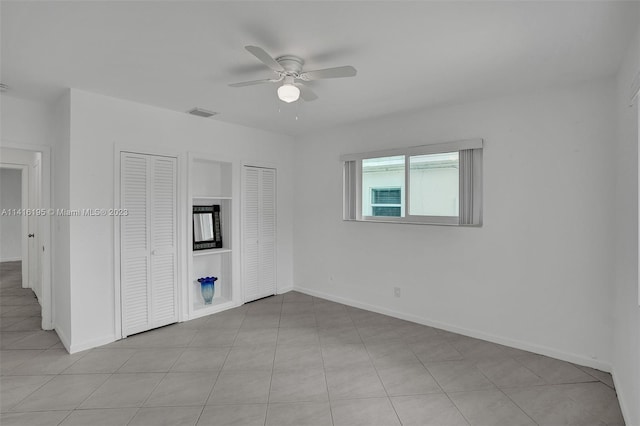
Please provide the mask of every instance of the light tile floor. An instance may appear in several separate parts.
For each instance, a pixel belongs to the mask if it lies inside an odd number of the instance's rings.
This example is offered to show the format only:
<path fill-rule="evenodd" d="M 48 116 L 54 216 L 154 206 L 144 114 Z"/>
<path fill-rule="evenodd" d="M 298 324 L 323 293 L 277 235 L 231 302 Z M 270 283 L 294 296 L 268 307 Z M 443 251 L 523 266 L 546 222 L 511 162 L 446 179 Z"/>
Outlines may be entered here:
<path fill-rule="evenodd" d="M 0 263 L 1 355 L 0 399 L 1 405 L 0 423 L 4 426 L 17 425 L 293 425 L 383 425 L 479 425 L 488 426 L 547 425 L 624 425 L 610 375 L 596 370 L 354 308 L 294 292 L 265 299 L 226 312 L 136 335 L 109 345 L 68 356 L 54 332 L 40 330 L 39 308 L 31 291 L 20 289 L 20 263 Z"/>

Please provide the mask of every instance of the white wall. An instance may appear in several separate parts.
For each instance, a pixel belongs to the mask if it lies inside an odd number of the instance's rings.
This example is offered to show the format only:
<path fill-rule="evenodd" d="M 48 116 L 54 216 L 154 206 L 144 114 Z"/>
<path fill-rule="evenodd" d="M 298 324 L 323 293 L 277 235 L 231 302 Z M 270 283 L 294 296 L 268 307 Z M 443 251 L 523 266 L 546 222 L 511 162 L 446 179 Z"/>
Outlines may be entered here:
<path fill-rule="evenodd" d="M 70 208 L 111 208 L 115 205 L 114 194 L 114 144 L 135 149 L 141 147 L 148 152 L 167 152 L 185 156 L 188 151 L 214 154 L 239 166 L 243 162 L 268 162 L 278 166 L 278 289 L 293 287 L 292 242 L 293 140 L 289 137 L 171 111 L 76 90 L 71 90 L 70 197 Z M 70 348 L 72 352 L 111 341 L 114 337 L 114 222 L 112 217 L 72 217 L 70 221 L 71 343 Z M 240 170 L 235 170 L 234 196 L 239 195 Z M 183 254 L 188 239 L 183 238 Z M 188 217 L 181 226 L 185 232 Z M 180 164 L 183 173 L 185 164 L 183 160 Z M 186 185 L 183 179 L 181 186 L 185 191 Z M 188 285 L 181 278 L 180 285 Z"/>
<path fill-rule="evenodd" d="M 0 97 L 0 120 L 2 124 L 0 127 L 0 140 L 4 143 L 11 143 L 25 145 L 52 145 L 50 134 L 51 106 L 43 103 L 14 97 L 4 92 Z"/>
<path fill-rule="evenodd" d="M 0 218 L 0 262 L 5 261 L 14 261 L 22 259 L 22 220 L 21 216 L 2 215 Z M 0 210 L 9 209 L 22 209 L 22 171 L 19 169 L 0 168 Z"/>
<path fill-rule="evenodd" d="M 55 215 L 52 219 L 52 306 L 54 326 L 65 347 L 69 350 L 72 336 L 71 317 L 71 292 L 70 269 L 71 265 L 70 256 L 70 222 L 69 217 Z M 52 145 L 52 169 L 53 181 L 52 190 L 53 194 L 51 206 L 55 209 L 69 209 L 70 201 L 70 94 L 69 91 L 57 101 L 52 110 L 50 138 Z"/>
<path fill-rule="evenodd" d="M 611 312 L 613 268 L 615 181 L 615 85 L 612 79 L 575 87 L 424 111 L 414 114 L 373 120 L 301 138 L 296 144 L 294 284 L 300 289 L 445 328 L 604 369 L 610 368 L 612 323 Z M 484 137 L 484 225 L 480 228 L 353 222 L 342 222 L 342 166 L 338 158 L 344 154 L 459 140 Z M 393 286 L 402 287 L 402 298 L 394 298 Z"/>
<path fill-rule="evenodd" d="M 638 305 L 638 101 L 633 107 L 629 107 L 632 81 L 640 70 L 640 31 L 631 44 L 618 76 L 617 104 L 618 118 L 618 138 L 616 164 L 617 172 L 615 214 L 615 233 L 616 237 L 615 254 L 615 270 L 614 301 L 612 312 L 614 322 L 613 345 L 613 371 L 616 388 L 627 425 L 640 425 L 640 309 Z"/>

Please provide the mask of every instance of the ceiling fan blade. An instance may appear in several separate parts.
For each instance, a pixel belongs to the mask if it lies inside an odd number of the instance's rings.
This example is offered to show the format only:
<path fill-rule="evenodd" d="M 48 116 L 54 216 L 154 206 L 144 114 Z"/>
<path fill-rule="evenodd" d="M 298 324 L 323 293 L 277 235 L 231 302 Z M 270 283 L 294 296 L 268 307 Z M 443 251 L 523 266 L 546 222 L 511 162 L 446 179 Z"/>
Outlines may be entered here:
<path fill-rule="evenodd" d="M 277 82 L 279 80 L 267 79 L 261 79 L 263 80 L 258 80 L 242 82 L 237 83 L 229 84 L 230 87 L 242 87 L 256 85 L 260 84 Z"/>
<path fill-rule="evenodd" d="M 305 101 L 309 102 L 318 99 L 318 95 L 309 88 L 301 84 L 296 84 L 296 85 L 300 90 L 300 97 Z"/>
<path fill-rule="evenodd" d="M 284 71 L 284 69 L 274 58 L 261 48 L 256 46 L 245 46 L 245 49 L 255 56 L 258 59 L 270 68 L 275 71 Z"/>
<path fill-rule="evenodd" d="M 300 76 L 301 79 L 306 81 L 322 79 L 339 78 L 348 77 L 352 77 L 357 74 L 357 70 L 352 66 L 344 66 L 340 67 L 330 68 L 312 71 L 303 72 Z"/>

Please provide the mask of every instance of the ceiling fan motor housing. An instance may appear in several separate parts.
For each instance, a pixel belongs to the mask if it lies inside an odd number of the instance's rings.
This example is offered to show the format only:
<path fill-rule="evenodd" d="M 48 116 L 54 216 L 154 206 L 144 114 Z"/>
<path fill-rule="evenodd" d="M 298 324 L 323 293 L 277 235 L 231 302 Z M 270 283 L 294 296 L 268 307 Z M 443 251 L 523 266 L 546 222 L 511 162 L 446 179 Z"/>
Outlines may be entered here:
<path fill-rule="evenodd" d="M 276 58 L 276 61 L 283 67 L 285 71 L 283 74 L 288 76 L 292 76 L 297 78 L 301 72 L 304 64 L 304 60 L 298 57 L 290 55 L 287 55 Z"/>

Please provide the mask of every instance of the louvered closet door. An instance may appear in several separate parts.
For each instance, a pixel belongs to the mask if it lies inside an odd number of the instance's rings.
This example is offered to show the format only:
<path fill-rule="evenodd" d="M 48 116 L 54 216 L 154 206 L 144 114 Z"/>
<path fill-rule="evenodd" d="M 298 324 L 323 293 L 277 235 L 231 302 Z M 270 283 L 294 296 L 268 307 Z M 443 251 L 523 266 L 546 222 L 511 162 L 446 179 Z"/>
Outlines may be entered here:
<path fill-rule="evenodd" d="M 244 212 L 243 233 L 244 237 L 243 246 L 243 282 L 245 302 L 271 295 L 276 293 L 275 243 L 276 227 L 276 206 L 275 202 L 276 174 L 274 169 L 250 167 L 244 167 L 243 208 Z"/>
<path fill-rule="evenodd" d="M 121 153 L 121 207 L 128 210 L 128 215 L 121 218 L 121 285 L 122 327 L 124 336 L 172 323 L 177 321 L 176 229 L 176 158 L 127 153 Z"/>
<path fill-rule="evenodd" d="M 121 279 L 122 327 L 125 335 L 144 330 L 149 321 L 150 302 L 149 227 L 147 218 L 149 211 L 149 196 L 148 175 L 150 167 L 148 159 L 144 156 L 122 153 L 121 158 L 121 206 L 128 211 L 128 215 L 121 218 Z"/>
<path fill-rule="evenodd" d="M 176 322 L 178 318 L 177 311 L 176 229 L 176 158 L 163 157 L 153 158 L 151 194 L 152 205 L 151 214 L 151 290 L 152 326 L 157 327 L 171 323 Z"/>
<path fill-rule="evenodd" d="M 244 167 L 244 182 L 243 205 L 244 214 L 243 233 L 243 257 L 242 261 L 243 267 L 243 289 L 245 302 L 254 300 L 260 297 L 259 280 L 259 252 L 258 248 L 259 236 L 259 169 L 251 167 Z"/>
<path fill-rule="evenodd" d="M 276 230 L 275 188 L 276 182 L 275 177 L 275 170 L 271 169 L 261 169 L 260 191 L 259 242 L 259 268 L 260 286 L 261 292 L 265 295 L 276 294 L 275 256 L 276 250 L 275 242 Z"/>

